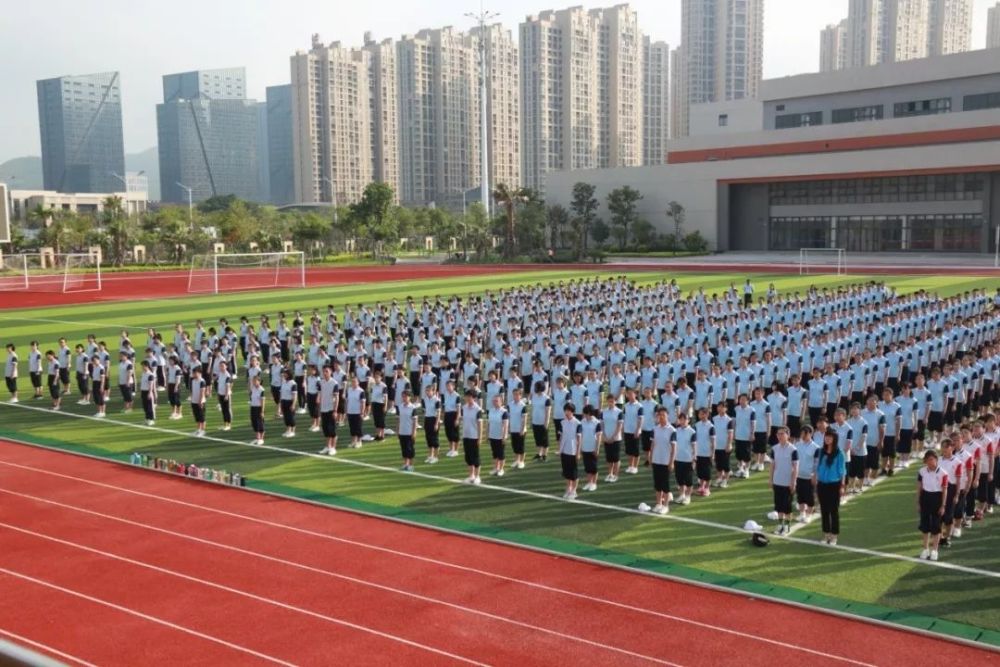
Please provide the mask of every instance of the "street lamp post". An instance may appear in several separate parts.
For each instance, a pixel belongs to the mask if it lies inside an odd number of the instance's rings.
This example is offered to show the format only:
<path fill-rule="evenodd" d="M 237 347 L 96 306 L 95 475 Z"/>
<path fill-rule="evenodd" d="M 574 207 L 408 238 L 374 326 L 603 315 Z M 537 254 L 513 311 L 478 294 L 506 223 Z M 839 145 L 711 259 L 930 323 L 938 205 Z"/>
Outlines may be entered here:
<path fill-rule="evenodd" d="M 487 218 L 489 220 L 490 204 L 488 149 L 487 87 L 488 75 L 488 69 L 486 59 L 486 25 L 488 21 L 498 17 L 500 13 L 487 11 L 481 0 L 479 13 L 468 12 L 465 16 L 477 22 L 480 28 L 479 43 L 480 91 L 480 115 L 481 169 L 481 200 L 486 210 Z"/>
<path fill-rule="evenodd" d="M 189 223 L 193 230 L 193 188 L 187 186 L 179 182 L 175 182 L 176 185 L 186 191 L 188 199 L 189 217 Z"/>

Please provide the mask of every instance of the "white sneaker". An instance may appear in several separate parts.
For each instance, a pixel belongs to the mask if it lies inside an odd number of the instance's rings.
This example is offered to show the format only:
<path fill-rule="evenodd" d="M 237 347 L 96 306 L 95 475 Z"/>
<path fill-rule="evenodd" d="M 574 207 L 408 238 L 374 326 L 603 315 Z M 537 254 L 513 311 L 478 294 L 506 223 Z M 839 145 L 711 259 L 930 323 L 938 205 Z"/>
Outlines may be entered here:
<path fill-rule="evenodd" d="M 962 536 L 962 529 L 960 525 L 954 527 L 952 533 L 952 537 L 958 538 Z"/>
<path fill-rule="evenodd" d="M 681 499 L 680 504 L 683 505 L 690 505 L 691 501 L 691 497 L 688 495 L 684 495 Z"/>
<path fill-rule="evenodd" d="M 939 553 L 938 550 L 931 550 L 930 552 L 929 559 L 932 561 L 938 561 L 939 557 Z"/>
<path fill-rule="evenodd" d="M 607 482 L 611 482 L 613 479 L 613 475 L 611 474 L 609 474 L 604 477 L 604 481 Z"/>
<path fill-rule="evenodd" d="M 928 559 L 930 554 L 930 550 L 925 548 L 920 552 L 919 557 L 920 559 L 924 560 Z"/>
<path fill-rule="evenodd" d="M 838 541 L 837 537 L 835 536 L 830 539 L 829 544 L 832 546 L 836 546 Z"/>
<path fill-rule="evenodd" d="M 321 429 L 321 427 L 317 426 L 311 426 L 309 429 L 310 432 L 319 432 Z"/>
<path fill-rule="evenodd" d="M 446 453 L 446 457 L 451 458 L 455 457 L 459 455 L 459 452 L 456 450 L 450 450 Z M 388 428 L 385 433 L 389 433 Z"/>
<path fill-rule="evenodd" d="M 61 407 L 58 405 L 56 405 L 51 408 L 54 411 L 61 411 Z"/>
<path fill-rule="evenodd" d="M 390 428 L 385 428 L 384 430 L 384 434 L 387 435 L 394 435 L 396 434 L 394 430 Z"/>
<path fill-rule="evenodd" d="M 592 483 L 587 483 L 583 488 L 584 491 L 593 492 L 591 491 L 596 491 L 597 487 L 596 484 Z"/>
<path fill-rule="evenodd" d="M 220 429 L 221 431 L 226 432 L 230 431 L 231 430 L 231 426 L 229 425 L 223 425 Z"/>
<path fill-rule="evenodd" d="M 568 500 L 574 500 L 577 498 L 577 494 L 574 490 L 574 492 L 570 492 L 563 497 L 567 499 Z"/>
<path fill-rule="evenodd" d="M 497 469 L 493 469 L 490 473 L 491 476 L 496 476 L 498 475 L 498 471 Z"/>
<path fill-rule="evenodd" d="M 470 476 L 464 479 L 462 483 L 470 484 L 474 484 L 476 478 L 475 477 L 470 475 Z"/>
<path fill-rule="evenodd" d="M 89 401 L 85 399 L 80 399 L 82 400 L 78 400 L 77 403 L 79 405 L 88 405 L 89 403 Z"/>
<path fill-rule="evenodd" d="M 524 469 L 526 464 L 522 461 L 518 461 L 514 463 L 514 468 L 520 470 Z"/>
<path fill-rule="evenodd" d="M 300 408 L 296 410 L 296 414 L 306 414 L 307 412 L 308 411 L 304 408 Z"/>
<path fill-rule="evenodd" d="M 19 399 L 17 397 L 13 397 L 8 401 L 13 404 L 19 403 Z"/>
<path fill-rule="evenodd" d="M 104 418 L 107 416 L 103 413 L 97 413 L 93 416 L 96 418 Z"/>
<path fill-rule="evenodd" d="M 207 433 L 203 430 L 198 430 L 194 432 L 194 436 L 197 437 L 204 437 Z"/>
<path fill-rule="evenodd" d="M 481 485 L 482 481 L 480 477 L 476 476 L 473 480 L 472 484 L 475 485 Z"/>
<path fill-rule="evenodd" d="M 729 488 L 728 487 L 728 479 L 724 479 L 720 482 L 719 487 L 723 489 Z"/>
<path fill-rule="evenodd" d="M 653 512 L 660 515 L 665 515 L 669 513 L 669 506 L 662 504 L 654 507 Z"/>
<path fill-rule="evenodd" d="M 361 437 L 362 441 L 367 442 L 371 442 L 375 440 L 374 436 L 367 434 L 366 434 Z"/>
<path fill-rule="evenodd" d="M 625 473 L 627 474 L 631 474 L 633 475 L 638 473 L 638 468 L 633 466 L 630 466 L 626 468 Z"/>
<path fill-rule="evenodd" d="M 147 426 L 153 426 L 155 425 L 155 421 L 153 420 L 148 420 L 145 422 Z"/>
<path fill-rule="evenodd" d="M 351 448 L 355 449 L 359 449 L 363 446 L 361 442 L 354 442 L 356 443 L 352 443 Z"/>
<path fill-rule="evenodd" d="M 295 434 L 293 433 L 288 432 L 284 432 L 281 437 L 284 438 L 291 438 L 295 436 Z"/>
<path fill-rule="evenodd" d="M 499 477 L 503 477 L 505 474 L 505 470 L 503 469 L 499 469 L 498 471 L 497 469 L 496 476 Z"/>
<path fill-rule="evenodd" d="M 606 478 L 607 483 L 616 483 L 618 480 L 618 476 L 616 475 L 611 475 Z"/>
<path fill-rule="evenodd" d="M 327 452 L 328 456 L 336 456 L 337 452 L 337 448 L 329 448 Z"/>

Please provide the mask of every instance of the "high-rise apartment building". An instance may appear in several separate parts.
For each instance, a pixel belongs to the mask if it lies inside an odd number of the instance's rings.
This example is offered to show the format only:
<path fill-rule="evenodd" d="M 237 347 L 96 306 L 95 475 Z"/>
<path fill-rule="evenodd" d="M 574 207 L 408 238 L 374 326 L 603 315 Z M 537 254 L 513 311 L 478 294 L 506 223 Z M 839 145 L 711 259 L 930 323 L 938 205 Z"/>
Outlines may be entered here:
<path fill-rule="evenodd" d="M 256 101 L 245 99 L 246 79 L 243 67 L 167 75 L 163 77 L 164 102 L 156 106 L 161 190 L 161 199 L 166 202 L 183 203 L 188 201 L 188 187 L 195 202 L 215 196 L 232 195 L 252 201 L 262 199 L 259 190 L 258 157 L 259 112 Z"/>
<path fill-rule="evenodd" d="M 267 87 L 266 92 L 266 127 L 267 131 L 269 202 L 280 205 L 294 203 L 296 199 L 294 189 L 292 108 L 292 90 L 290 84 Z"/>
<path fill-rule="evenodd" d="M 363 48 L 347 48 L 336 42 L 324 46 L 314 34 L 311 51 L 297 53 L 291 57 L 291 103 L 294 198 L 299 202 L 326 202 L 343 205 L 357 201 L 368 184 L 374 181 L 386 182 L 398 193 L 398 131 L 396 121 L 398 105 L 395 82 L 395 55 L 390 39 L 378 44 L 368 40 Z"/>
<path fill-rule="evenodd" d="M 519 51 L 511 32 L 499 24 L 486 26 L 484 31 L 474 27 L 469 33 L 476 39 L 485 39 L 485 61 L 488 74 L 487 105 L 488 130 L 487 134 L 489 182 L 492 186 L 501 183 L 517 188 L 521 184 L 520 121 Z"/>
<path fill-rule="evenodd" d="M 1000 1 L 995 6 L 988 9 L 986 48 L 1000 48 Z"/>
<path fill-rule="evenodd" d="M 682 0 L 682 25 L 681 48 L 683 60 L 685 105 L 756 97 L 762 75 L 763 53 L 763 0 Z M 688 136 L 688 124 L 685 113 L 681 126 L 674 129 L 675 136 Z"/>
<path fill-rule="evenodd" d="M 670 53 L 670 138 L 672 139 L 679 136 L 679 128 L 688 126 L 688 109 L 685 90 L 687 81 L 684 70 L 683 54 L 680 47 L 676 47 Z"/>
<path fill-rule="evenodd" d="M 846 18 L 838 23 L 826 26 L 820 33 L 820 72 L 844 69 L 847 61 L 847 52 L 848 22 Z"/>
<path fill-rule="evenodd" d="M 670 58 L 670 46 L 665 42 L 652 40 L 644 36 L 643 77 L 643 165 L 657 165 L 665 163 L 666 143 L 670 136 L 670 119 L 671 115 L 670 82 L 671 69 Z"/>
<path fill-rule="evenodd" d="M 520 24 L 522 137 L 522 180 L 526 186 L 543 191 L 546 174 L 554 170 L 640 165 L 643 157 L 642 40 L 635 12 L 625 4 L 609 8 L 588 10 L 577 7 L 530 16 Z"/>
<path fill-rule="evenodd" d="M 927 52 L 929 56 L 934 56 L 969 51 L 971 46 L 972 21 L 974 0 L 930 0 L 929 9 L 928 44 Z"/>
<path fill-rule="evenodd" d="M 859 67 L 966 51 L 971 48 L 971 28 L 973 0 L 850 0 L 847 23 L 848 43 L 846 67 Z"/>
<path fill-rule="evenodd" d="M 399 87 L 401 200 L 410 204 L 461 202 L 463 192 L 480 184 L 480 96 L 478 41 L 470 35 L 447 27 L 403 36 L 397 45 Z"/>
<path fill-rule="evenodd" d="M 37 81 L 39 121 L 41 138 L 44 189 L 53 191 L 89 193 L 113 192 L 121 190 L 121 183 L 113 174 L 123 175 L 125 170 L 120 78 L 118 72 L 76 76 L 69 76 Z"/>

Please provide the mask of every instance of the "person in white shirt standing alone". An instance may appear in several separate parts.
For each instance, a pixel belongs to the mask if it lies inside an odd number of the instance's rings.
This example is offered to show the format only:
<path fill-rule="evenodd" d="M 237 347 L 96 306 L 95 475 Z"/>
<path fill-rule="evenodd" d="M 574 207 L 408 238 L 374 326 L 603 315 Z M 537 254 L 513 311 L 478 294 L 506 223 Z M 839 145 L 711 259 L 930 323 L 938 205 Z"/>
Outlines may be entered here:
<path fill-rule="evenodd" d="M 940 538 L 942 518 L 945 512 L 944 493 L 948 486 L 948 475 L 938 464 L 938 454 L 932 450 L 927 450 L 923 456 L 925 465 L 918 471 L 917 490 L 917 507 L 920 517 L 919 529 L 923 536 L 923 549 L 920 554 L 920 558 L 937 561 L 939 555 L 938 550 Z"/>
<path fill-rule="evenodd" d="M 18 373 L 18 358 L 16 352 L 16 348 L 14 344 L 9 344 L 6 346 L 7 354 L 5 368 L 5 380 L 7 389 L 11 396 L 9 403 L 18 403 L 18 387 L 17 383 Z"/>
<path fill-rule="evenodd" d="M 778 443 L 772 448 L 772 461 L 770 481 L 774 499 L 774 509 L 778 514 L 779 525 L 775 532 L 780 536 L 789 533 L 789 523 L 792 510 L 792 486 L 797 477 L 798 465 L 798 452 L 789 440 L 789 431 L 787 427 L 781 426 L 777 432 Z"/>

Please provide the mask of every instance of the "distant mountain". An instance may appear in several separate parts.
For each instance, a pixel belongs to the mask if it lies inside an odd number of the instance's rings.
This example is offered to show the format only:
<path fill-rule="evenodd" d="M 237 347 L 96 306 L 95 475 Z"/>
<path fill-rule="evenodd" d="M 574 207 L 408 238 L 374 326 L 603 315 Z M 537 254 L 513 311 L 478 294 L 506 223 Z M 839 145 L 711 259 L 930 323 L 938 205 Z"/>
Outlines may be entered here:
<path fill-rule="evenodd" d="M 29 156 L 12 159 L 0 164 L 0 182 L 7 183 L 12 189 L 35 190 L 43 190 L 43 179 L 41 158 L 36 156 Z M 139 153 L 125 155 L 126 171 L 135 172 L 144 171 L 149 183 L 149 198 L 153 201 L 158 201 L 160 197 L 160 187 L 158 157 L 157 147 L 153 147 Z"/>

